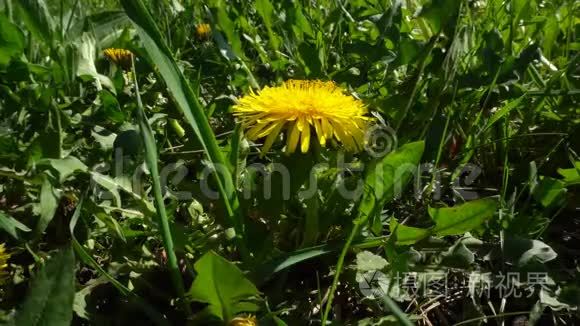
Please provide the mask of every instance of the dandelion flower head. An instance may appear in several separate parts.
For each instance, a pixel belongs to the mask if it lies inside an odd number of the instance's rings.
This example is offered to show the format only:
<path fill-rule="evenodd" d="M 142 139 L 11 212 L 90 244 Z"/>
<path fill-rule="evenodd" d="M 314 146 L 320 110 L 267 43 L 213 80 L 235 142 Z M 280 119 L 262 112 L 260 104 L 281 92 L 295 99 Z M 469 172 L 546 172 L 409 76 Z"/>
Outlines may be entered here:
<path fill-rule="evenodd" d="M 258 326 L 256 317 L 250 315 L 246 317 L 237 317 L 231 320 L 228 324 L 228 326 Z"/>
<path fill-rule="evenodd" d="M 125 49 L 113 48 L 108 48 L 103 51 L 105 56 L 112 62 L 125 69 L 130 69 L 132 64 L 132 60 L 133 54 L 131 51 Z"/>
<path fill-rule="evenodd" d="M 0 244 L 0 285 L 3 284 L 6 279 L 8 275 L 7 269 L 8 267 L 8 261 L 11 255 L 7 252 L 4 244 Z"/>
<path fill-rule="evenodd" d="M 266 153 L 271 147 L 280 134 L 285 130 L 286 136 L 286 153 L 295 153 L 297 146 L 303 154 L 308 152 L 311 147 L 311 140 L 316 141 L 323 147 L 333 139 L 343 144 L 347 151 L 359 151 L 363 149 L 365 134 L 370 118 L 365 115 L 367 111 L 365 105 L 359 100 L 345 93 L 341 88 L 331 81 L 288 80 L 278 87 L 266 87 L 257 93 L 252 92 L 238 100 L 233 109 L 234 114 L 240 121 L 246 131 L 246 137 L 251 141 L 266 137 L 261 153 Z"/>
<path fill-rule="evenodd" d="M 195 29 L 196 37 L 201 40 L 207 40 L 211 34 L 211 26 L 208 24 L 202 23 L 204 24 L 199 24 L 195 26 Z"/>

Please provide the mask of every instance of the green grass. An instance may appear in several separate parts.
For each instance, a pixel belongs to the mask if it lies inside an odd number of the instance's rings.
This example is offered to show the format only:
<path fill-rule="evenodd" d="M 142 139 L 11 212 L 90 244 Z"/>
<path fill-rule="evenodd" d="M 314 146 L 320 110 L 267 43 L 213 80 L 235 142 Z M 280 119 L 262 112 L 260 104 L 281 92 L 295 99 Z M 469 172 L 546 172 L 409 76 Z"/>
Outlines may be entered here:
<path fill-rule="evenodd" d="M 353 0 L 349 1 L 178 1 L 0 0 L 0 239 L 10 254 L 0 285 L 0 322 L 17 323 L 27 320 L 52 325 L 134 323 L 178 325 L 234 325 L 235 317 L 255 316 L 260 325 L 403 325 L 511 324 L 524 318 L 531 324 L 577 324 L 580 301 L 578 209 L 580 202 L 580 55 L 580 4 L 576 1 Z M 373 135 L 379 142 L 358 153 L 346 153 L 338 143 L 327 147 L 311 146 L 312 153 L 285 155 L 283 135 L 267 154 L 261 152 L 262 141 L 249 142 L 231 112 L 236 99 L 267 86 L 276 86 L 289 79 L 328 79 L 364 102 L 379 127 Z M 494 275 L 494 281 L 516 283 L 523 296 L 505 295 L 498 286 L 485 293 L 466 286 L 473 273 Z M 104 58 L 104 48 L 126 48 L 134 53 L 134 66 L 124 68 Z M 437 296 L 431 276 L 448 280 L 448 296 Z M 213 31 L 207 39 L 196 36 L 196 24 L 208 23 Z M 411 271 L 418 273 L 418 290 L 409 289 Z M 302 190 L 316 184 L 315 197 L 306 198 Z M 355 197 L 342 196 L 342 189 L 361 189 Z M 290 185 L 278 169 L 282 165 L 288 170 Z M 545 276 L 540 285 L 533 275 Z"/>

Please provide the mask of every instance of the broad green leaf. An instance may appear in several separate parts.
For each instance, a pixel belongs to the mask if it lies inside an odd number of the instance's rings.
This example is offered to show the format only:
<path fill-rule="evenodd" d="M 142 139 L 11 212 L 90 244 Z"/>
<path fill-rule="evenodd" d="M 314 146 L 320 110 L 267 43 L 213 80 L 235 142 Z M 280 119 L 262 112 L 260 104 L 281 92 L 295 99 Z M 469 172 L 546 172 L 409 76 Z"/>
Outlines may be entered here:
<path fill-rule="evenodd" d="M 145 198 L 133 191 L 130 186 L 116 178 L 114 179 L 106 175 L 101 174 L 97 172 L 91 171 L 90 173 L 92 185 L 93 187 L 98 185 L 106 189 L 109 192 L 99 193 L 101 199 L 111 199 L 116 207 L 121 207 L 121 197 L 119 191 L 120 190 L 129 195 L 133 199 L 137 201 L 140 205 L 141 212 L 148 216 L 151 216 L 155 214 L 155 206 Z"/>
<path fill-rule="evenodd" d="M 0 67 L 4 67 L 10 62 L 11 58 L 17 56 L 21 55 L 24 49 L 24 37 L 22 33 L 18 27 L 11 23 L 9 19 L 1 13 L 0 15 Z"/>
<path fill-rule="evenodd" d="M 40 218 L 36 226 L 35 232 L 39 235 L 43 233 L 48 225 L 53 218 L 58 206 L 61 195 L 61 191 L 55 189 L 47 177 L 45 177 L 42 184 L 41 188 L 40 197 Z"/>
<path fill-rule="evenodd" d="M 398 223 L 395 219 L 391 219 L 390 227 L 390 231 L 393 232 L 396 239 L 396 244 L 401 245 L 411 245 L 427 237 L 431 234 L 431 230 L 407 226 Z"/>
<path fill-rule="evenodd" d="M 379 300 L 384 297 L 388 297 L 400 302 L 409 301 L 411 298 L 407 290 L 403 286 L 403 277 L 394 277 L 391 275 L 374 270 L 366 272 L 357 271 L 355 275 L 355 280 L 358 284 L 361 294 L 370 299 Z"/>
<path fill-rule="evenodd" d="M 314 37 L 314 32 L 310 21 L 306 17 L 304 13 L 304 7 L 298 2 L 290 2 L 284 5 L 289 6 L 286 9 L 288 15 L 286 18 L 292 29 L 297 39 L 302 42 L 304 39 L 304 34 L 312 38 Z"/>
<path fill-rule="evenodd" d="M 106 225 L 112 235 L 115 234 L 118 236 L 121 241 L 126 242 L 126 238 L 123 229 L 119 223 L 115 218 L 114 215 L 110 214 L 110 210 L 104 209 L 98 211 L 95 209 L 94 215 L 103 223 Z"/>
<path fill-rule="evenodd" d="M 66 158 L 60 159 L 47 159 L 43 161 L 39 162 L 39 164 L 48 164 L 58 172 L 59 178 L 60 183 L 64 182 L 65 180 L 76 172 L 87 172 L 88 168 L 86 165 L 77 158 L 73 156 L 67 156 Z"/>
<path fill-rule="evenodd" d="M 577 161 L 574 168 L 564 169 L 558 169 L 558 173 L 563 177 L 563 181 L 565 182 L 567 186 L 572 185 L 580 184 L 580 161 Z"/>
<path fill-rule="evenodd" d="M 17 229 L 24 232 L 29 232 L 32 230 L 17 220 L 1 211 L 0 212 L 0 229 L 2 229 L 8 233 L 14 238 L 17 239 L 19 238 Z"/>
<path fill-rule="evenodd" d="M 556 179 L 548 177 L 543 177 L 537 186 L 536 185 L 533 191 L 533 195 L 536 200 L 540 202 L 542 206 L 547 207 L 554 207 L 563 204 L 567 190 L 563 181 Z"/>
<path fill-rule="evenodd" d="M 492 198 L 485 198 L 476 200 L 452 207 L 437 208 L 429 207 L 428 211 L 430 216 L 436 224 L 432 231 L 438 236 L 461 235 L 478 227 L 493 216 L 497 208 L 497 200 Z"/>
<path fill-rule="evenodd" d="M 53 255 L 44 266 L 42 266 L 31 282 L 30 289 L 23 304 L 17 312 L 15 318 L 15 325 L 20 326 L 33 326 L 37 325 L 50 326 L 69 326 L 72 320 L 73 304 L 75 293 L 74 266 L 74 254 L 71 247 L 67 247 L 60 250 Z"/>
<path fill-rule="evenodd" d="M 365 250 L 357 253 L 356 258 L 356 269 L 363 272 L 377 270 L 381 270 L 386 267 L 388 263 L 384 258 L 373 253 Z"/>
<path fill-rule="evenodd" d="M 407 144 L 392 152 L 380 159 L 371 163 L 366 170 L 363 195 L 359 208 L 359 214 L 356 223 L 360 223 L 377 214 L 385 204 L 400 194 L 413 175 L 415 174 L 424 149 L 424 142 L 420 141 Z"/>
<path fill-rule="evenodd" d="M 242 272 L 232 263 L 226 260 L 212 251 L 209 251 L 196 262 L 194 266 L 197 275 L 188 294 L 192 300 L 209 304 L 205 311 L 223 320 L 228 321 L 240 313 L 245 312 L 256 312 L 260 307 L 254 302 L 258 297 L 260 293 L 253 283 L 248 280 Z"/>
<path fill-rule="evenodd" d="M 276 316 L 272 316 L 272 319 L 276 326 L 287 326 L 287 324 L 281 319 Z"/>
<path fill-rule="evenodd" d="M 322 62 L 319 50 L 316 45 L 308 42 L 304 42 L 299 45 L 298 49 L 303 65 L 308 76 L 312 76 L 316 77 L 321 76 L 323 67 L 323 62 Z"/>

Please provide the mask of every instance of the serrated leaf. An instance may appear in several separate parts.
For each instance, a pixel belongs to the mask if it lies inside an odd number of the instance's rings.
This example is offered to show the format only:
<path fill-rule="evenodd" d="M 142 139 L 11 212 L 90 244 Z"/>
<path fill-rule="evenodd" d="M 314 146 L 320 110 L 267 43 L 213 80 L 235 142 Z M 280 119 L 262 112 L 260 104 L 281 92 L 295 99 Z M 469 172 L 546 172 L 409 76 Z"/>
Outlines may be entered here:
<path fill-rule="evenodd" d="M 209 251 L 196 262 L 194 266 L 197 276 L 188 294 L 193 301 L 203 302 L 208 304 L 206 312 L 223 320 L 228 321 L 240 313 L 245 312 L 254 312 L 258 310 L 260 306 L 253 302 L 259 295 L 260 293 L 253 283 L 247 279 L 240 269 L 230 262 L 218 255 L 213 251 Z"/>
<path fill-rule="evenodd" d="M 71 248 L 67 247 L 56 252 L 37 273 L 31 283 L 30 290 L 22 306 L 17 312 L 15 318 L 15 325 L 20 326 L 33 326 L 37 325 L 50 326 L 66 326 L 70 325 L 72 318 L 73 304 L 75 292 L 74 273 L 74 255 Z"/>
<path fill-rule="evenodd" d="M 430 216 L 436 224 L 433 231 L 437 236 L 461 235 L 478 227 L 488 219 L 492 217 L 497 208 L 497 200 L 490 198 L 476 200 L 452 207 L 437 208 L 429 207 L 428 211 Z"/>

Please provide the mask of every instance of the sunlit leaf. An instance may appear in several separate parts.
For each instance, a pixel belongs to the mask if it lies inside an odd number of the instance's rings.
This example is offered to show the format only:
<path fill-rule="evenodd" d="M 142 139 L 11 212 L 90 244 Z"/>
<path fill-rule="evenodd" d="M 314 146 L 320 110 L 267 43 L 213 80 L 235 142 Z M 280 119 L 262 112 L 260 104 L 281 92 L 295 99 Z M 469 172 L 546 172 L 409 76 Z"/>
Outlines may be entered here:
<path fill-rule="evenodd" d="M 497 200 L 492 198 L 476 200 L 452 207 L 434 208 L 429 206 L 428 213 L 436 224 L 433 231 L 437 236 L 461 235 L 478 227 L 494 215 L 497 208 Z"/>
<path fill-rule="evenodd" d="M 400 245 L 410 245 L 415 243 L 427 237 L 431 234 L 431 230 L 427 229 L 412 227 L 400 224 L 394 219 L 391 219 L 390 227 L 390 231 L 393 232 L 396 239 L 396 243 Z"/>
<path fill-rule="evenodd" d="M 563 181 L 556 179 L 548 177 L 543 177 L 539 183 L 539 184 L 535 186 L 533 193 L 534 198 L 538 201 L 545 207 L 552 207 L 560 205 L 564 202 L 567 190 Z"/>
<path fill-rule="evenodd" d="M 238 267 L 223 258 L 212 251 L 209 251 L 196 262 L 194 266 L 197 275 L 191 288 L 188 294 L 191 299 L 195 301 L 207 303 L 206 311 L 212 315 L 226 321 L 230 320 L 238 314 L 242 312 L 256 312 L 260 307 L 254 302 L 260 293 L 253 283 L 249 281 Z"/>

